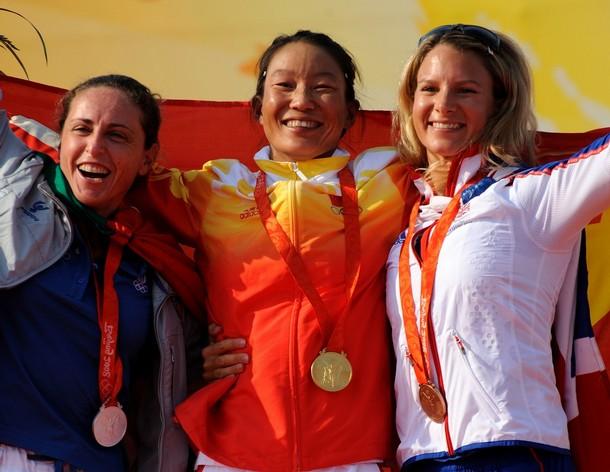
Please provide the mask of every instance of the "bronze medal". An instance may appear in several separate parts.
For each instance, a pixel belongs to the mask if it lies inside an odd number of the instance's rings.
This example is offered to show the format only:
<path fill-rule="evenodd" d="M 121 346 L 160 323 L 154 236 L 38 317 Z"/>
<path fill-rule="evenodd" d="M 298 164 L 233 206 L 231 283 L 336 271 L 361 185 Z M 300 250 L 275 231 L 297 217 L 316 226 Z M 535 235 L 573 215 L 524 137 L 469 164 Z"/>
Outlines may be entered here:
<path fill-rule="evenodd" d="M 342 390 L 346 388 L 350 382 L 352 377 L 352 367 L 345 353 L 329 352 L 323 349 L 311 365 L 311 375 L 314 382 L 320 389 L 330 392 L 334 392 Z"/>
<path fill-rule="evenodd" d="M 120 406 L 102 406 L 93 421 L 93 433 L 96 440 L 99 444 L 105 447 L 112 447 L 119 443 L 125 435 L 127 428 L 127 418 L 124 412 Z"/>
<path fill-rule="evenodd" d="M 442 423 L 446 416 L 447 409 L 445 400 L 442 394 L 434 384 L 430 383 L 419 384 L 419 400 L 423 411 L 431 420 L 437 423 Z"/>

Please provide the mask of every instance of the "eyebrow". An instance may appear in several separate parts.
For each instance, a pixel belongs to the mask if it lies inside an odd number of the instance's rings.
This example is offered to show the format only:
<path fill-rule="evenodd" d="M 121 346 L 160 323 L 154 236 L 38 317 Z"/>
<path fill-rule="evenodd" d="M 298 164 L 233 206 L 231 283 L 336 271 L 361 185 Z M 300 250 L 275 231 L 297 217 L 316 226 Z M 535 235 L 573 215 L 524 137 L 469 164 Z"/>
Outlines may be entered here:
<path fill-rule="evenodd" d="M 340 75 L 336 75 L 335 73 L 322 71 L 317 73 L 313 74 L 313 77 L 317 78 L 320 77 L 324 77 L 337 78 L 342 76 Z M 294 72 L 290 69 L 278 69 L 269 74 L 270 76 L 274 76 L 277 74 L 286 73 L 290 73 Z"/>
<path fill-rule="evenodd" d="M 92 125 L 94 122 L 92 119 L 75 117 L 68 120 L 67 121 L 68 123 L 81 122 L 88 125 Z M 132 131 L 131 130 L 131 129 L 128 125 L 121 123 L 116 122 L 108 123 L 108 127 L 116 128 L 117 127 Z"/>
<path fill-rule="evenodd" d="M 474 79 L 467 79 L 463 80 L 460 80 L 455 82 L 455 84 L 460 85 L 474 84 L 478 86 L 482 86 L 482 83 Z M 439 81 L 434 79 L 424 78 L 421 80 L 417 80 L 416 84 L 427 83 L 438 83 Z"/>

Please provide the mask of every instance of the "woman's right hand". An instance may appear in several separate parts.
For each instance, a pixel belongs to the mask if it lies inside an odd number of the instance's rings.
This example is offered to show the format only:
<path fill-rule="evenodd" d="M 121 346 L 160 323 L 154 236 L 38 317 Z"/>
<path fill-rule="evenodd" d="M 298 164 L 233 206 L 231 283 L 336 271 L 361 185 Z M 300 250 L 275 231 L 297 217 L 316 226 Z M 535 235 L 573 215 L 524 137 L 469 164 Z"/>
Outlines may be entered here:
<path fill-rule="evenodd" d="M 244 352 L 233 352 L 236 350 L 245 348 L 246 340 L 243 338 L 230 338 L 218 340 L 222 329 L 219 325 L 213 323 L 208 326 L 209 337 L 212 341 L 211 344 L 202 349 L 201 353 L 203 360 L 203 379 L 207 382 L 229 376 L 233 376 L 242 372 L 249 361 L 249 355 Z"/>

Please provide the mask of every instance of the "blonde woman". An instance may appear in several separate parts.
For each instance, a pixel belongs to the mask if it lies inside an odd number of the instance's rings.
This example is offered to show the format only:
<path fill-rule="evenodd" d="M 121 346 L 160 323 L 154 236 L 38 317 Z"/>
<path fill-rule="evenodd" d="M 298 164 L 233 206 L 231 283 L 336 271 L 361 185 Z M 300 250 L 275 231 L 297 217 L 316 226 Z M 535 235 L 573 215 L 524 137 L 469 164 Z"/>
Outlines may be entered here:
<path fill-rule="evenodd" d="M 567 421 L 575 416 L 575 386 L 555 372 L 553 360 L 565 359 L 570 380 L 573 309 L 580 310 L 577 316 L 588 320 L 576 282 L 581 231 L 590 220 L 610 206 L 610 153 L 606 136 L 568 160 L 539 167 L 530 167 L 534 160 L 534 135 L 536 124 L 532 110 L 531 83 L 527 64 L 520 49 L 505 35 L 474 25 L 445 25 L 426 33 L 403 73 L 396 121 L 400 134 L 399 150 L 404 161 L 422 172 L 416 183 L 422 197 L 412 210 L 408 227 L 392 248 L 388 261 L 387 304 L 397 362 L 395 387 L 397 406 L 396 420 L 400 441 L 398 459 L 403 471 L 574 471 Z M 603 365 L 592 337 L 585 337 L 573 348 L 580 357 L 588 358 L 591 365 Z M 607 470 L 603 463 L 589 462 L 598 470 Z M 610 412 L 608 405 L 599 404 L 599 412 Z M 561 390 L 569 400 L 562 403 Z"/>

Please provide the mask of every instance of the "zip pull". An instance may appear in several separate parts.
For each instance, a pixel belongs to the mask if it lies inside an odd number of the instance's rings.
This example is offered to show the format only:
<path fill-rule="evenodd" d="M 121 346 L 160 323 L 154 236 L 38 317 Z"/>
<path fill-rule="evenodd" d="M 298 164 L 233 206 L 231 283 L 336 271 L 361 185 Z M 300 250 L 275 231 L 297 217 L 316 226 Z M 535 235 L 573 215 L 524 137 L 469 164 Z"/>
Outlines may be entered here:
<path fill-rule="evenodd" d="M 307 178 L 302 172 L 299 168 L 297 163 L 295 162 L 291 162 L 290 165 L 293 172 L 303 181 L 307 180 Z"/>
<path fill-rule="evenodd" d="M 405 354 L 406 357 L 409 361 L 411 365 L 414 365 L 414 360 L 412 355 L 410 351 L 405 352 Z"/>
<path fill-rule="evenodd" d="M 466 354 L 466 351 L 463 343 L 461 339 L 457 334 L 453 334 L 453 337 L 458 347 L 462 353 L 462 354 Z"/>

